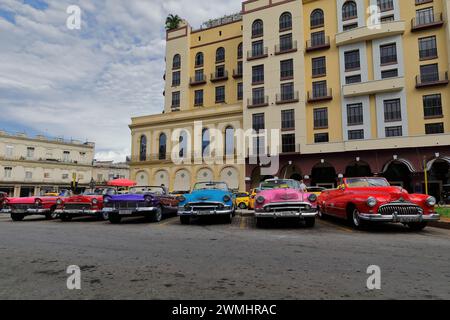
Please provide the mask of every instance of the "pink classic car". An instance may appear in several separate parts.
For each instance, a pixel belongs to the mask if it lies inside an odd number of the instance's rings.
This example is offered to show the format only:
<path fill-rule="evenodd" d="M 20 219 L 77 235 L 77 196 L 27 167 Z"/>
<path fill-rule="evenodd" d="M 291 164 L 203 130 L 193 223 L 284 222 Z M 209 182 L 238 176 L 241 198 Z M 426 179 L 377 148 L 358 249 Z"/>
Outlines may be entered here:
<path fill-rule="evenodd" d="M 262 225 L 266 221 L 270 219 L 289 218 L 297 218 L 305 223 L 306 227 L 313 227 L 315 224 L 315 219 L 317 215 L 317 196 L 312 193 L 308 193 L 301 188 L 301 184 L 297 180 L 283 179 L 273 179 L 262 182 L 255 199 L 255 215 L 258 225 Z"/>

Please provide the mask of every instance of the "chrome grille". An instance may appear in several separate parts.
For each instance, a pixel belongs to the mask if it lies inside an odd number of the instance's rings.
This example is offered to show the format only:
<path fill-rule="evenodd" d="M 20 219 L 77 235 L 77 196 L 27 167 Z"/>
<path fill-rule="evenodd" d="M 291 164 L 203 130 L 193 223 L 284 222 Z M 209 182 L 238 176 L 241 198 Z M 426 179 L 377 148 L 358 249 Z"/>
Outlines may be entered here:
<path fill-rule="evenodd" d="M 308 205 L 304 203 L 285 203 L 279 204 L 273 203 L 275 204 L 269 204 L 263 207 L 267 210 L 273 211 L 274 212 L 293 211 L 297 211 L 311 209 L 311 207 L 307 208 Z"/>
<path fill-rule="evenodd" d="M 38 209 L 38 207 L 36 205 L 32 204 L 12 204 L 11 207 L 14 210 L 21 210 L 34 209 Z"/>
<path fill-rule="evenodd" d="M 188 210 L 199 211 L 207 211 L 222 210 L 223 208 L 218 207 L 222 204 L 218 203 L 205 202 L 203 203 L 189 203 L 187 207 L 190 209 Z"/>
<path fill-rule="evenodd" d="M 92 207 L 91 206 L 90 204 L 82 203 L 71 204 L 69 203 L 64 205 L 64 209 L 69 210 L 88 210 Z"/>
<path fill-rule="evenodd" d="M 119 201 L 117 202 L 109 202 L 104 204 L 104 207 L 108 208 L 123 209 L 131 209 L 139 207 L 144 207 L 149 206 L 147 202 L 140 201 L 142 202 L 134 201 Z"/>
<path fill-rule="evenodd" d="M 418 206 L 413 204 L 390 204 L 382 206 L 381 206 L 378 211 L 379 214 L 384 215 L 392 215 L 395 213 L 400 216 L 413 215 L 418 215 L 422 213 L 422 209 Z"/>

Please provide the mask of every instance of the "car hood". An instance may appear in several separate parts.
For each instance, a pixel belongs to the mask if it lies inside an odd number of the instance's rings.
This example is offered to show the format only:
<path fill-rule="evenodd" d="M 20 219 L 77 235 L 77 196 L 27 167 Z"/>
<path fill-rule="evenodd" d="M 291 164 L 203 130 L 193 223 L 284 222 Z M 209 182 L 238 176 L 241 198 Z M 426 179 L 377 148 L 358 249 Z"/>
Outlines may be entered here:
<path fill-rule="evenodd" d="M 105 198 L 109 199 L 109 201 L 118 201 L 116 202 L 125 201 L 143 201 L 146 196 L 150 196 L 154 197 L 154 195 L 148 194 L 124 194 L 122 195 L 118 195 L 106 196 Z"/>
<path fill-rule="evenodd" d="M 9 198 L 8 201 L 11 204 L 34 204 L 37 199 L 39 199 L 43 202 L 57 202 L 55 201 L 61 197 L 49 197 L 43 196 L 45 197 L 33 197 L 13 198 Z"/>
<path fill-rule="evenodd" d="M 64 202 L 67 203 L 91 203 L 93 199 L 97 199 L 98 202 L 103 201 L 103 196 L 99 195 L 76 195 L 78 196 L 73 196 L 65 199 Z"/>
<path fill-rule="evenodd" d="M 308 198 L 311 193 L 302 192 L 298 190 L 292 189 L 275 189 L 271 190 L 264 190 L 258 193 L 257 196 L 263 196 L 267 201 L 274 202 L 299 202 L 297 201 L 305 202 L 309 202 Z"/>
<path fill-rule="evenodd" d="M 231 197 L 230 193 L 222 190 L 196 190 L 189 194 L 184 195 L 184 199 L 185 197 L 187 202 L 199 202 L 218 201 L 223 202 L 223 198 L 225 195 L 229 195 Z"/>

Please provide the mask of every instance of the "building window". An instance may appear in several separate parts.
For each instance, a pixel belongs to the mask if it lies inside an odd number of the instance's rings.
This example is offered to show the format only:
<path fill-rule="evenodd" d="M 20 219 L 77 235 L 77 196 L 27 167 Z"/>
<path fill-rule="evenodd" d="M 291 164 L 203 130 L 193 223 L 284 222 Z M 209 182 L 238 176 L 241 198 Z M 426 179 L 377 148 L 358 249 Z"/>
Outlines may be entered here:
<path fill-rule="evenodd" d="M 63 161 L 65 162 L 69 162 L 70 160 L 70 151 L 63 151 Z"/>
<path fill-rule="evenodd" d="M 323 46 L 326 44 L 325 31 L 318 31 L 320 32 L 315 32 L 311 33 L 311 47 L 318 47 Z"/>
<path fill-rule="evenodd" d="M 288 51 L 293 49 L 293 47 L 292 34 L 288 34 L 280 36 L 280 52 L 283 52 Z"/>
<path fill-rule="evenodd" d="M 358 125 L 362 125 L 364 121 L 363 116 L 363 104 L 361 103 L 357 103 L 355 104 L 351 104 L 347 105 L 347 125 L 350 126 Z"/>
<path fill-rule="evenodd" d="M 317 143 L 325 143 L 329 142 L 329 134 L 327 133 L 318 133 L 314 135 L 314 142 Z"/>
<path fill-rule="evenodd" d="M 292 109 L 288 110 L 282 110 L 281 113 L 281 128 L 285 130 L 294 129 L 295 127 L 295 111 Z"/>
<path fill-rule="evenodd" d="M 12 167 L 5 167 L 4 170 L 4 178 L 11 178 L 12 176 Z"/>
<path fill-rule="evenodd" d="M 259 113 L 257 114 L 253 114 L 252 117 L 252 128 L 257 132 L 258 132 L 265 129 L 265 117 L 264 113 Z"/>
<path fill-rule="evenodd" d="M 225 154 L 228 155 L 234 155 L 235 153 L 235 131 L 233 127 L 229 126 L 225 129 Z"/>
<path fill-rule="evenodd" d="M 346 84 L 350 84 L 359 83 L 361 82 L 361 75 L 356 75 L 352 76 L 347 76 L 346 79 Z"/>
<path fill-rule="evenodd" d="M 262 37 L 264 33 L 263 22 L 264 21 L 257 19 L 259 20 L 255 20 L 252 25 L 252 37 L 254 38 L 258 37 Z"/>
<path fill-rule="evenodd" d="M 204 128 L 202 132 L 202 156 L 204 157 L 209 154 L 210 138 L 210 133 L 208 128 Z"/>
<path fill-rule="evenodd" d="M 180 76 L 180 72 L 178 71 L 174 72 L 173 71 L 172 78 L 172 86 L 179 86 L 181 82 Z"/>
<path fill-rule="evenodd" d="M 311 14 L 310 19 L 310 27 L 312 28 L 316 28 L 324 26 L 324 14 L 323 10 L 319 9 L 315 9 Z"/>
<path fill-rule="evenodd" d="M 204 54 L 201 52 L 200 52 L 196 54 L 195 61 L 195 65 L 196 69 L 198 67 L 202 67 L 204 64 Z"/>
<path fill-rule="evenodd" d="M 430 36 L 432 37 L 428 37 L 419 39 L 419 55 L 421 60 L 432 59 L 437 58 L 438 56 L 437 50 L 436 37 L 434 36 Z"/>
<path fill-rule="evenodd" d="M 172 108 L 174 108 L 175 109 L 180 107 L 180 93 L 179 91 L 177 92 L 173 92 L 172 95 Z"/>
<path fill-rule="evenodd" d="M 320 129 L 327 128 L 328 126 L 328 109 L 326 108 L 321 108 L 317 109 L 314 109 L 313 113 L 314 121 L 314 129 Z"/>
<path fill-rule="evenodd" d="M 290 60 L 284 60 L 280 62 L 280 75 L 281 79 L 289 79 L 293 78 L 294 74 L 293 69 L 293 59 L 288 59 Z"/>
<path fill-rule="evenodd" d="M 280 31 L 288 30 L 292 29 L 292 17 L 291 13 L 287 12 L 285 12 L 280 16 L 279 23 L 279 27 Z"/>
<path fill-rule="evenodd" d="M 357 18 L 358 15 L 357 10 L 357 5 L 355 1 L 348 1 L 344 3 L 342 9 L 342 20 L 349 20 Z"/>
<path fill-rule="evenodd" d="M 281 84 L 281 101 L 291 101 L 295 99 L 294 92 L 294 84 L 292 83 L 283 83 L 285 84 Z"/>
<path fill-rule="evenodd" d="M 394 5 L 393 0 L 377 0 L 377 4 L 380 9 L 381 12 L 384 12 L 394 10 Z"/>
<path fill-rule="evenodd" d="M 196 90 L 195 93 L 194 105 L 197 106 L 203 106 L 204 100 L 204 94 L 203 90 Z"/>
<path fill-rule="evenodd" d="M 262 40 L 258 41 L 256 41 L 252 43 L 252 57 L 259 57 L 264 55 L 264 44 Z"/>
<path fill-rule="evenodd" d="M 180 134 L 179 141 L 179 156 L 180 158 L 184 158 L 185 157 L 187 153 L 188 143 L 188 134 L 187 132 L 183 130 Z"/>
<path fill-rule="evenodd" d="M 389 64 L 393 64 L 397 63 L 397 53 L 396 44 L 394 43 L 395 44 L 391 44 L 380 46 L 380 60 L 381 65 Z"/>
<path fill-rule="evenodd" d="M 312 76 L 315 77 L 325 76 L 326 74 L 326 58 L 324 57 L 319 57 L 317 58 L 313 58 L 312 61 Z"/>
<path fill-rule="evenodd" d="M 392 127 L 386 127 L 385 130 L 385 136 L 388 137 L 397 137 L 402 136 L 402 126 L 396 126 Z"/>
<path fill-rule="evenodd" d="M 217 49 L 216 54 L 216 63 L 220 63 L 225 61 L 225 49 L 222 47 L 221 47 Z"/>
<path fill-rule="evenodd" d="M 312 83 L 313 93 L 313 97 L 316 98 L 327 97 L 328 95 L 327 81 L 325 80 L 323 81 L 317 81 Z"/>
<path fill-rule="evenodd" d="M 225 66 L 223 65 L 219 65 L 221 66 L 216 66 L 215 77 L 217 79 L 225 78 L 226 76 Z"/>
<path fill-rule="evenodd" d="M 364 130 L 362 129 L 358 130 L 352 130 L 348 131 L 348 140 L 363 140 L 364 138 Z"/>
<path fill-rule="evenodd" d="M 7 144 L 5 153 L 6 157 L 10 157 L 9 158 L 13 156 L 13 153 L 14 147 L 10 145 L 8 145 Z"/>
<path fill-rule="evenodd" d="M 416 25 L 425 25 L 433 23 L 435 21 L 434 16 L 434 11 L 433 7 L 428 7 L 430 8 L 427 8 L 419 10 L 416 11 Z"/>
<path fill-rule="evenodd" d="M 444 124 L 442 123 L 435 123 L 431 124 L 426 124 L 425 127 L 426 134 L 443 134 L 444 132 Z"/>
<path fill-rule="evenodd" d="M 283 135 L 282 136 L 282 152 L 285 153 L 290 153 L 295 152 L 295 134 L 285 134 Z"/>
<path fill-rule="evenodd" d="M 354 51 L 349 51 L 344 53 L 345 63 L 345 71 L 349 71 L 358 70 L 360 69 L 360 57 L 359 50 L 352 50 Z"/>
<path fill-rule="evenodd" d="M 258 88 L 253 88 L 252 91 L 252 104 L 255 105 L 261 105 L 265 104 L 265 92 L 264 87 L 260 87 Z"/>
<path fill-rule="evenodd" d="M 176 54 L 173 58 L 172 70 L 173 69 L 177 69 L 181 68 L 181 56 L 178 54 Z"/>
<path fill-rule="evenodd" d="M 381 72 L 381 78 L 384 79 L 398 77 L 398 69 L 391 69 L 389 70 L 385 70 Z"/>
<path fill-rule="evenodd" d="M 27 158 L 32 158 L 34 157 L 34 153 L 35 149 L 34 147 L 27 147 Z"/>
<path fill-rule="evenodd" d="M 167 140 L 167 137 L 163 132 L 159 137 L 159 160 L 163 160 L 166 159 Z"/>
<path fill-rule="evenodd" d="M 423 101 L 424 115 L 426 118 L 435 117 L 440 117 L 443 115 L 442 110 L 442 103 L 441 94 L 435 94 L 431 95 L 428 95 L 423 97 Z"/>
<path fill-rule="evenodd" d="M 343 26 L 343 31 L 347 31 L 358 28 L 358 23 L 350 23 L 352 24 L 347 24 Z"/>
<path fill-rule="evenodd" d="M 388 15 L 386 16 L 382 16 L 380 20 L 381 24 L 382 23 L 392 22 L 395 21 L 395 16 L 393 15 Z"/>
<path fill-rule="evenodd" d="M 431 64 L 429 65 L 424 65 L 420 66 L 420 72 L 421 82 L 423 83 L 439 81 L 439 77 L 438 64 Z"/>
<path fill-rule="evenodd" d="M 215 102 L 218 103 L 224 103 L 225 101 L 225 88 L 224 86 L 220 86 L 215 88 Z"/>
<path fill-rule="evenodd" d="M 147 155 L 147 137 L 144 135 L 143 134 L 140 138 L 140 153 L 139 160 L 142 161 L 146 161 Z"/>
<path fill-rule="evenodd" d="M 242 59 L 243 57 L 243 45 L 241 42 L 238 46 L 237 53 L 237 57 L 238 59 Z"/>
<path fill-rule="evenodd" d="M 252 84 L 259 84 L 264 83 L 264 65 L 258 65 L 252 67 Z"/>
<path fill-rule="evenodd" d="M 391 100 L 385 100 L 384 103 L 384 116 L 385 122 L 391 122 L 400 121 L 402 120 L 401 109 L 401 103 L 400 99 L 393 99 Z"/>
<path fill-rule="evenodd" d="M 195 71 L 195 82 L 201 82 L 205 80 L 204 74 L 204 70 L 202 69 L 200 69 Z"/>
<path fill-rule="evenodd" d="M 243 84 L 242 82 L 237 84 L 237 100 L 239 100 L 239 101 L 243 99 Z"/>

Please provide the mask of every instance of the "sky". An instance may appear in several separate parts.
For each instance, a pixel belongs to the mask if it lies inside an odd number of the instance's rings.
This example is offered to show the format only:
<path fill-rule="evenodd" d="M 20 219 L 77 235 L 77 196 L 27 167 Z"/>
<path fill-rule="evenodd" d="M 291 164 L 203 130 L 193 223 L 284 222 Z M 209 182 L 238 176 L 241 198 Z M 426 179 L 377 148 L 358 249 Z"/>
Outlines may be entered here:
<path fill-rule="evenodd" d="M 188 21 L 196 29 L 206 20 L 241 11 L 241 0 L 17 0 L 0 0 L 0 129 L 12 132 L 24 132 L 30 135 L 43 134 L 48 136 L 96 142 L 96 159 L 105 160 L 124 161 L 126 156 L 131 154 L 129 125 L 131 117 L 159 113 L 163 111 L 165 33 L 164 22 L 168 14 L 177 14 Z M 77 5 L 81 10 L 81 29 L 70 30 L 65 23 L 69 16 L 66 11 L 69 5 Z"/>

